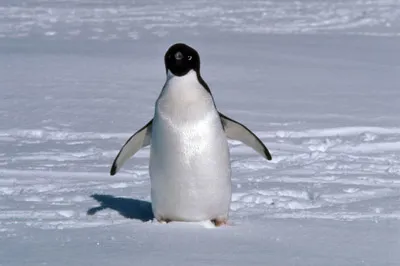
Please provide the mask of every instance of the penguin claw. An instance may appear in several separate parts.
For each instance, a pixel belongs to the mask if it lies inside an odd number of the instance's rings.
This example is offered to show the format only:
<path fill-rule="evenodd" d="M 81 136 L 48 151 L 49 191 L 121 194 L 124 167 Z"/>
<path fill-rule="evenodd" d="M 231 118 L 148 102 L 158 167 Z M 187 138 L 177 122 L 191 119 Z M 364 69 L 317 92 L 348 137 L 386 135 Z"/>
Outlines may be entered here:
<path fill-rule="evenodd" d="M 219 227 L 223 225 L 227 225 L 227 220 L 223 219 L 214 219 L 210 221 L 217 227 Z"/>
<path fill-rule="evenodd" d="M 158 222 L 163 224 L 167 224 L 171 222 L 171 220 L 167 219 L 157 219 Z"/>
<path fill-rule="evenodd" d="M 228 225 L 228 223 L 226 219 L 213 219 L 211 220 L 210 220 L 212 224 L 216 227 L 219 227 L 224 225 Z M 157 221 L 158 222 L 162 224 L 167 224 L 173 221 L 169 219 L 156 219 Z"/>

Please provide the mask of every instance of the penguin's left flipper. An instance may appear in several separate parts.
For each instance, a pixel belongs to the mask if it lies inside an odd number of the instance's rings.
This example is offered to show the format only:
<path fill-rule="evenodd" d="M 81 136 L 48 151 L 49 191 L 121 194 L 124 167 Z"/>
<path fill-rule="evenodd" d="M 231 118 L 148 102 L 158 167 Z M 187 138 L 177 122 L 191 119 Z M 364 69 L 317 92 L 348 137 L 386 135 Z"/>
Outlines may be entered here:
<path fill-rule="evenodd" d="M 244 125 L 228 117 L 221 113 L 219 113 L 224 130 L 226 134 L 229 139 L 237 140 L 245 144 L 253 149 L 261 155 L 268 160 L 273 159 L 269 151 L 266 147 L 257 136 Z"/>
<path fill-rule="evenodd" d="M 119 152 L 112 165 L 110 173 L 111 175 L 115 175 L 125 162 L 131 157 L 138 151 L 142 148 L 148 146 L 151 142 L 151 138 L 152 126 L 153 118 L 143 127 L 128 139 Z"/>

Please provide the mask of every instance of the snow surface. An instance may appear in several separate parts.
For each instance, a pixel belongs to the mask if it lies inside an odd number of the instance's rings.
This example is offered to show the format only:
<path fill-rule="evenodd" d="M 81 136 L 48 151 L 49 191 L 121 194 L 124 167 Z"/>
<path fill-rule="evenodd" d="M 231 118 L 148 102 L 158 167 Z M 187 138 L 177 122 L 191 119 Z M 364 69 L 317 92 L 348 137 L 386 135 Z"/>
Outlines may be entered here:
<path fill-rule="evenodd" d="M 107 0 L 2 0 L 0 4 L 0 179 L 0 265 L 350 265 L 400 265 L 400 0 L 299 1 L 220 1 L 202 0 L 186 2 Z M 202 75 L 210 86 L 220 111 L 245 124 L 263 139 L 274 158 L 270 163 L 239 142 L 231 142 L 233 181 L 233 197 L 230 226 L 215 229 L 206 223 L 182 223 L 160 224 L 152 221 L 148 167 L 148 149 L 141 151 L 113 178 L 108 174 L 113 159 L 126 139 L 152 117 L 155 100 L 165 80 L 163 56 L 169 45 L 181 41 L 199 50 L 202 61 Z"/>

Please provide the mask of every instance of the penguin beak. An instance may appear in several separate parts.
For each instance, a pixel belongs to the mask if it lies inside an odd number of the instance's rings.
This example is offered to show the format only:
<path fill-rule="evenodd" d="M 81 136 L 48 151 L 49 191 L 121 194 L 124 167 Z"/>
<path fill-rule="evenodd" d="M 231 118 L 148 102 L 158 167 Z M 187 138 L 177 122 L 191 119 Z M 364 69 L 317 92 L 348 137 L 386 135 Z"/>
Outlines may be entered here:
<path fill-rule="evenodd" d="M 179 61 L 183 59 L 183 54 L 181 52 L 177 52 L 175 55 L 175 59 Z"/>

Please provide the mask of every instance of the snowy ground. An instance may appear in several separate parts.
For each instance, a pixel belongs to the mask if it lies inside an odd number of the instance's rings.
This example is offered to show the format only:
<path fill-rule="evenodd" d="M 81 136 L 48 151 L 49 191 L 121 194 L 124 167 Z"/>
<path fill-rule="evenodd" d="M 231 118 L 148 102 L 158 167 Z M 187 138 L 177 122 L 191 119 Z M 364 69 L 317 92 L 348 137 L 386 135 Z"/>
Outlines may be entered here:
<path fill-rule="evenodd" d="M 400 259 L 400 41 L 400 1 L 209 1 L 176 2 L 167 5 L 164 1 L 126 1 L 77 0 L 73 1 L 6 0 L 0 2 L 0 183 L 0 265 L 350 265 L 400 265 Z M 194 46 L 200 53 L 202 60 L 202 75 L 210 86 L 220 110 L 245 124 L 257 133 L 271 151 L 274 160 L 267 162 L 250 149 L 237 142 L 231 142 L 234 191 L 230 227 L 206 229 L 204 224 L 175 223 L 164 225 L 151 222 L 152 214 L 149 200 L 148 149 L 140 152 L 113 178 L 108 173 L 113 159 L 124 141 L 152 117 L 154 102 L 165 80 L 163 56 L 169 46 L 179 40 Z"/>

